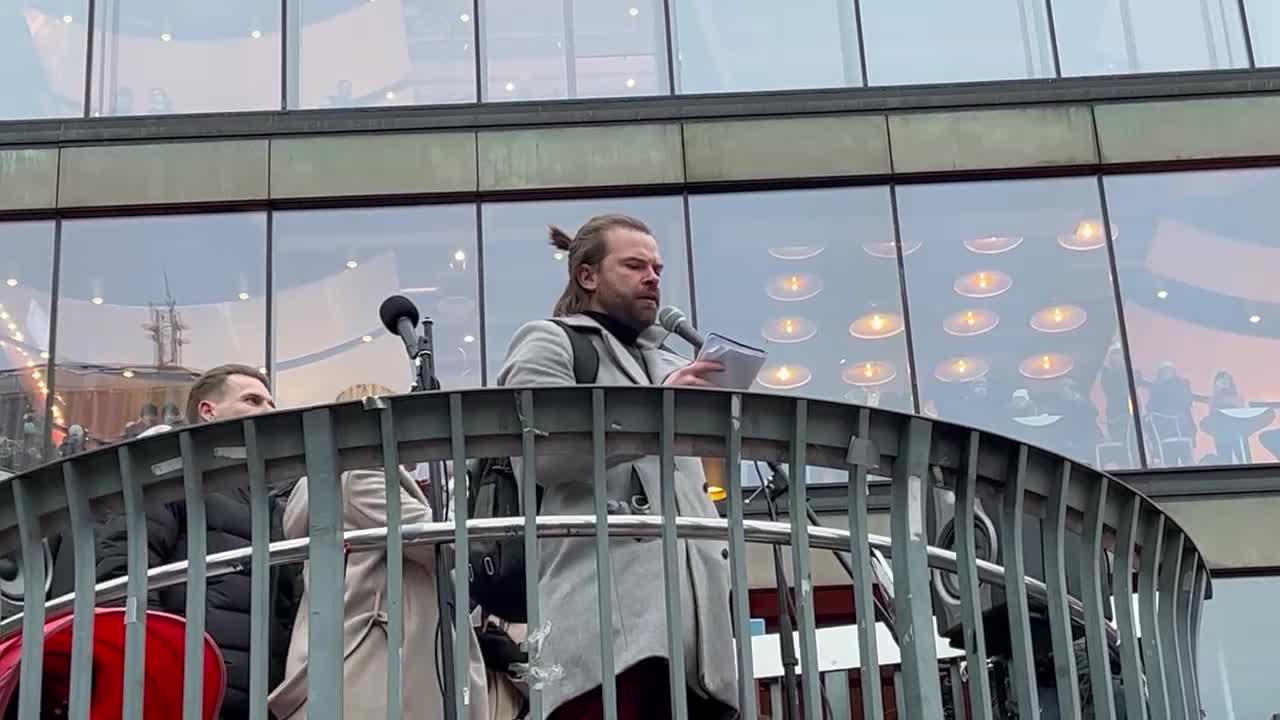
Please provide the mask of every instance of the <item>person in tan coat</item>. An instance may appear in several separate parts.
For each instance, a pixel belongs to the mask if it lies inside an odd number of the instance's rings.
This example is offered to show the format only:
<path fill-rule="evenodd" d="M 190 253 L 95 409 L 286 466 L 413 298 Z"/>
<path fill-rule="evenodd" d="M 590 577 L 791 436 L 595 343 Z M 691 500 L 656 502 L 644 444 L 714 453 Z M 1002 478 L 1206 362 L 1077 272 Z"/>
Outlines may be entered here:
<path fill-rule="evenodd" d="M 344 718 L 363 720 L 385 717 L 387 704 L 386 563 L 386 551 L 352 553 L 347 560 L 344 599 Z M 434 557 L 431 545 L 404 545 L 404 596 L 402 601 L 404 625 L 403 674 L 403 717 L 418 720 L 432 720 L 444 717 L 444 705 L 436 663 L 436 632 L 440 616 L 436 601 Z M 269 709 L 278 720 L 306 720 L 309 589 L 304 589 L 286 661 L 285 679 L 269 697 Z M 379 470 L 355 470 L 342 473 L 344 530 L 383 528 L 388 523 L 384 473 Z M 486 674 L 475 632 L 467 635 L 470 661 L 469 684 L 469 701 L 465 716 L 471 720 L 489 720 Z M 302 538 L 308 536 L 308 493 L 306 477 L 299 480 L 286 504 L 283 526 L 287 538 Z M 400 468 L 400 494 L 403 524 L 430 522 L 428 499 L 412 477 Z"/>

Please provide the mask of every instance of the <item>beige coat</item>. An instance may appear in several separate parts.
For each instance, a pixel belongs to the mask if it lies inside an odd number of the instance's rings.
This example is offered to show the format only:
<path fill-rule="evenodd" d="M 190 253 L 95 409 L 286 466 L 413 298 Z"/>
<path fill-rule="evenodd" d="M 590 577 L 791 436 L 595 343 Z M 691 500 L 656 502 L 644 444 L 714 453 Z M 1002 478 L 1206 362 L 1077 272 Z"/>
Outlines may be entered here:
<path fill-rule="evenodd" d="M 388 643 L 385 631 L 386 552 L 351 553 L 345 570 L 344 717 L 362 720 L 385 717 Z M 444 717 L 443 704 L 435 663 L 435 642 L 438 617 L 432 547 L 428 545 L 404 546 L 404 591 L 403 715 L 406 719 L 431 720 Z M 279 720 L 305 720 L 309 596 L 304 590 L 291 640 L 284 682 L 269 696 L 269 708 Z M 385 527 L 387 519 L 384 473 L 364 470 L 343 473 L 345 531 Z M 471 658 L 469 720 L 488 720 L 486 676 L 475 632 L 468 634 Z M 284 533 L 289 539 L 308 536 L 308 481 L 303 477 L 292 492 L 284 513 Z M 430 521 L 428 502 L 419 486 L 402 470 L 400 495 L 404 524 Z"/>

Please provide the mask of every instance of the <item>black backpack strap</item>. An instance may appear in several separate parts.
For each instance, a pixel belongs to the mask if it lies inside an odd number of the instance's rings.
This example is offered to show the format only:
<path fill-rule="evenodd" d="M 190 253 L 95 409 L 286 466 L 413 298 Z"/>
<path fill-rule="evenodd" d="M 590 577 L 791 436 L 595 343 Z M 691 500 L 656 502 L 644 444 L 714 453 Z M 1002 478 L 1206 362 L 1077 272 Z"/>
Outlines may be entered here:
<path fill-rule="evenodd" d="M 590 331 L 573 326 L 559 319 L 550 320 L 561 327 L 565 332 L 572 346 L 575 383 L 587 385 L 595 384 L 597 378 L 599 366 L 599 355 L 589 336 Z"/>

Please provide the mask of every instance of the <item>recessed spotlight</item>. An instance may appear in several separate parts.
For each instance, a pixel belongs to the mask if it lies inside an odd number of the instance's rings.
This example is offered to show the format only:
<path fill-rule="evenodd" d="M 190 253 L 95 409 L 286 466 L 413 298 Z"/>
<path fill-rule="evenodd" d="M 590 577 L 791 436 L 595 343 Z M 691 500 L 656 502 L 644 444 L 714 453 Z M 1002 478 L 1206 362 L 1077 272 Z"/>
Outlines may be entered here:
<path fill-rule="evenodd" d="M 65 15 L 61 18 L 64 24 L 71 24 L 74 20 L 73 16 L 69 15 Z"/>
<path fill-rule="evenodd" d="M 122 372 L 122 376 L 125 378 L 132 378 L 136 374 L 131 370 L 127 369 Z"/>
<path fill-rule="evenodd" d="M 262 31 L 254 29 L 249 35 L 254 39 L 261 39 L 262 35 Z"/>
<path fill-rule="evenodd" d="M 369 343 L 373 340 L 372 336 L 368 335 L 365 335 L 361 337 L 361 341 L 365 343 Z"/>
<path fill-rule="evenodd" d="M 345 264 L 348 269 L 356 269 L 359 265 L 358 261 L 354 259 L 349 259 Z"/>
<path fill-rule="evenodd" d="M 463 23 L 467 23 L 471 20 L 471 16 L 467 13 L 463 13 L 459 15 L 459 20 Z"/>
<path fill-rule="evenodd" d="M 1169 295 L 1168 291 L 1161 289 L 1156 294 L 1157 299 L 1167 299 Z"/>
<path fill-rule="evenodd" d="M 515 92 L 515 84 L 509 81 L 504 85 L 506 92 Z"/>
<path fill-rule="evenodd" d="M 12 332 L 17 331 L 17 326 L 14 322 L 9 322 L 7 326 L 10 331 Z"/>
<path fill-rule="evenodd" d="M 238 298 L 243 301 L 248 300 L 250 296 L 249 293 L 245 292 L 241 292 L 238 294 Z"/>
<path fill-rule="evenodd" d="M 463 339 L 464 343 L 472 343 L 475 341 L 475 337 L 472 335 L 467 334 L 469 335 L 465 335 Z"/>
<path fill-rule="evenodd" d="M 10 319 L 10 314 L 6 311 L 0 311 L 0 320 L 6 320 L 6 321 Z"/>
<path fill-rule="evenodd" d="M 466 260 L 466 255 L 464 251 L 460 249 L 454 252 L 453 257 L 455 261 L 462 262 Z"/>
<path fill-rule="evenodd" d="M 167 43 L 172 41 L 173 37 L 171 33 L 166 32 L 161 34 L 160 38 L 162 41 Z"/>
<path fill-rule="evenodd" d="M 634 88 L 636 84 L 635 78 L 628 78 L 625 82 L 626 88 Z"/>
<path fill-rule="evenodd" d="M 18 284 L 18 279 L 14 277 L 11 277 L 6 280 L 6 284 L 10 287 L 16 287 Z"/>
<path fill-rule="evenodd" d="M 388 100 L 394 100 L 396 97 L 396 93 L 393 91 L 387 91 L 384 97 Z"/>
<path fill-rule="evenodd" d="M 1248 319 L 1251 324 L 1256 324 L 1260 323 L 1262 319 L 1260 315 L 1254 314 L 1249 317 Z"/>
<path fill-rule="evenodd" d="M 100 305 L 103 304 L 104 300 L 101 296 L 96 296 L 91 298 L 91 302 L 96 305 Z"/>
<path fill-rule="evenodd" d="M 633 17 L 637 17 L 639 14 L 639 7 L 632 7 L 628 9 L 628 14 Z"/>
<path fill-rule="evenodd" d="M 46 351 L 41 351 L 39 356 L 43 359 L 49 359 L 49 353 Z"/>

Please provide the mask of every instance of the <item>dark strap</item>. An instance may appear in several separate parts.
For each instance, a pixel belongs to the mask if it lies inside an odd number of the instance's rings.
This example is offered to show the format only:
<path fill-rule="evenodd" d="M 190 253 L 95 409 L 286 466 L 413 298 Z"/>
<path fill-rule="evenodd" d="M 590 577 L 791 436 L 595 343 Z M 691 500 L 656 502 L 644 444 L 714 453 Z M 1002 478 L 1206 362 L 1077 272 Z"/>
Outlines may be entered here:
<path fill-rule="evenodd" d="M 564 330 L 572 346 L 575 384 L 588 385 L 595 384 L 598 375 L 599 363 L 599 354 L 591 340 L 589 335 L 591 331 L 571 325 L 558 319 L 551 320 Z"/>

